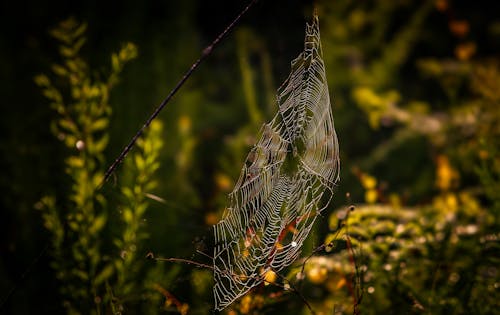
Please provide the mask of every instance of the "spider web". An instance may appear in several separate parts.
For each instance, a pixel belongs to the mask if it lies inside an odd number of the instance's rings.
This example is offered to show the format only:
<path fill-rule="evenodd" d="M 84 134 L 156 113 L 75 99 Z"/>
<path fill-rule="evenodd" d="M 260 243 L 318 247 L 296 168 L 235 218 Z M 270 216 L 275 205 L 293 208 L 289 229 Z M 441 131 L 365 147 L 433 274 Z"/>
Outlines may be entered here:
<path fill-rule="evenodd" d="M 277 99 L 279 110 L 273 119 L 261 128 L 259 140 L 249 152 L 237 183 L 229 197 L 229 204 L 221 221 L 214 226 L 215 245 L 213 262 L 215 283 L 214 287 L 215 309 L 222 310 L 236 299 L 264 281 L 266 273 L 271 270 L 277 272 L 288 266 L 296 260 L 317 216 L 326 208 L 333 195 L 333 187 L 338 180 L 340 166 L 337 137 L 335 132 L 321 48 L 318 17 L 314 16 L 312 24 L 306 24 L 306 30 L 304 50 L 291 64 L 291 74 L 279 89 Z"/>

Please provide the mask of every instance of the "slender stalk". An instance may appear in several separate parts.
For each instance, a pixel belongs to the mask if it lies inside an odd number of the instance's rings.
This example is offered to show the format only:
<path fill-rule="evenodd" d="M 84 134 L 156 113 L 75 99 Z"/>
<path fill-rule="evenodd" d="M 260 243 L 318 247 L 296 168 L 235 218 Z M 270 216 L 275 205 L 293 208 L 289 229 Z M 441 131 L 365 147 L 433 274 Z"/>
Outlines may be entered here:
<path fill-rule="evenodd" d="M 178 258 L 155 258 L 153 254 L 149 253 L 146 257 L 151 258 L 157 261 L 171 262 L 184 263 L 189 265 L 193 265 L 202 268 L 206 268 L 212 270 L 214 270 L 216 267 L 209 265 L 190 260 L 186 259 Z M 290 285 L 290 291 L 298 295 L 309 310 L 312 315 L 316 314 L 315 312 L 305 297 L 301 293 L 287 278 L 280 274 L 276 273 L 282 280 Z M 263 280 L 264 283 L 285 289 L 283 285 L 278 284 L 273 281 L 268 281 L 264 279 Z M 263 279 L 258 277 L 253 279 L 259 280 Z M 237 276 L 239 275 L 233 274 L 229 274 L 232 276 Z"/>
<path fill-rule="evenodd" d="M 198 267 L 205 268 L 209 269 L 214 270 L 214 267 L 210 265 L 205 264 L 190 260 L 186 259 L 178 258 L 155 258 L 153 259 L 157 261 L 174 262 L 183 263 L 191 265 L 194 265 Z"/>
<path fill-rule="evenodd" d="M 102 180 L 99 186 L 100 189 L 114 172 L 118 166 L 122 163 L 124 159 L 135 144 L 139 137 L 141 137 L 145 130 L 158 115 L 161 111 L 173 97 L 176 93 L 184 84 L 201 63 L 204 60 L 210 55 L 217 44 L 230 32 L 243 16 L 258 0 L 252 0 L 220 34 L 203 50 L 201 55 L 191 66 L 177 83 L 167 96 L 154 111 L 142 126 L 123 149 L 119 155 L 106 171 Z"/>

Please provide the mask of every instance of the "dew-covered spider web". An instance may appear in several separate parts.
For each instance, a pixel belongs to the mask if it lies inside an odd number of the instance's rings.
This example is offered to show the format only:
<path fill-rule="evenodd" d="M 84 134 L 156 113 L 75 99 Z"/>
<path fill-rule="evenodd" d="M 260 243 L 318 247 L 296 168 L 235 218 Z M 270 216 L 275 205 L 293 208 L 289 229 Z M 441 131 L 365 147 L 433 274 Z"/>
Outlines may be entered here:
<path fill-rule="evenodd" d="M 229 204 L 220 222 L 214 226 L 215 245 L 213 262 L 215 283 L 214 287 L 215 309 L 222 310 L 236 299 L 264 281 L 265 274 L 269 271 L 279 272 L 297 259 L 316 218 L 327 206 L 333 194 L 333 187 L 339 178 L 339 161 L 338 142 L 334 127 L 321 47 L 318 17 L 314 16 L 312 24 L 306 24 L 306 30 L 304 50 L 291 64 L 291 73 L 278 92 L 277 99 L 279 110 L 273 119 L 261 128 L 260 138 L 248 154 L 238 181 L 229 196 Z"/>

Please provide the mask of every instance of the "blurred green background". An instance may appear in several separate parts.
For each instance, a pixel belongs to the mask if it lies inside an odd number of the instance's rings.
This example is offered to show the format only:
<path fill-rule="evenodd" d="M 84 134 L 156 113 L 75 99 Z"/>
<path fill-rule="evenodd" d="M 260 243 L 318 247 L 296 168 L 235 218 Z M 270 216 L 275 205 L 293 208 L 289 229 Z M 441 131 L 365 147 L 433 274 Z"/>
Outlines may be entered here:
<path fill-rule="evenodd" d="M 0 119 L 0 211 L 0 313 L 5 314 L 156 314 L 160 313 L 209 314 L 213 308 L 211 271 L 187 265 L 156 261 L 152 257 L 175 257 L 210 263 L 199 251 L 212 254 L 212 225 L 218 222 L 246 155 L 262 124 L 276 113 L 275 90 L 289 74 L 290 61 L 303 50 L 304 25 L 311 17 L 311 1 L 261 0 L 196 71 L 102 191 L 94 189 L 102 173 L 200 53 L 247 3 L 243 1 L 181 1 L 66 2 L 4 1 L 0 4 L 0 80 L 2 112 Z M 333 202 L 318 222 L 303 253 L 306 258 L 321 244 L 329 245 L 305 263 L 303 259 L 283 273 L 318 314 L 499 314 L 500 305 L 500 157 L 500 20 L 498 3 L 442 0 L 356 1 L 317 1 L 324 56 L 341 154 L 342 173 Z M 223 312 L 227 314 L 307 314 L 309 310 L 295 293 L 271 286 L 258 288 Z"/>

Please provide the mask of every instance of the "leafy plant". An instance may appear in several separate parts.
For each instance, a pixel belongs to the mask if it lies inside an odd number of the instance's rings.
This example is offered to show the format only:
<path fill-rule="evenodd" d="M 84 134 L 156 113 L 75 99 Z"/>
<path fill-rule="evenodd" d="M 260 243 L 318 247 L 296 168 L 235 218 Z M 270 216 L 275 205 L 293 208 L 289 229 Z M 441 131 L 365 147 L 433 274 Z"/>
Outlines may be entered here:
<path fill-rule="evenodd" d="M 109 123 L 112 110 L 109 100 L 110 92 L 117 83 L 125 65 L 137 56 L 137 48 L 131 43 L 125 44 L 120 51 L 111 55 L 111 71 L 103 79 L 96 75 L 79 54 L 86 40 L 84 36 L 87 25 L 70 18 L 51 31 L 51 35 L 60 43 L 59 50 L 62 62 L 51 67 L 55 77 L 54 84 L 48 75 L 39 75 L 34 79 L 58 116 L 51 124 L 53 134 L 63 142 L 69 154 L 65 161 L 65 167 L 71 186 L 67 196 L 59 199 L 49 195 L 42 198 L 39 205 L 45 226 L 52 238 L 52 266 L 60 283 L 63 304 L 69 314 L 100 314 L 106 309 L 118 311 L 144 288 L 138 275 L 144 270 L 136 252 L 148 235 L 143 230 L 143 216 L 149 205 L 148 196 L 156 187 L 156 181 L 152 179 L 159 166 L 159 152 L 162 146 L 162 123 L 156 120 L 143 139 L 138 142 L 139 151 L 134 153 L 124 169 L 126 179 L 121 187 L 123 205 L 116 205 L 106 200 L 100 187 L 105 159 L 104 152 L 109 141 Z M 115 213 L 119 207 L 123 226 L 119 226 L 117 235 L 113 237 L 111 232 L 118 222 L 110 221 L 110 214 Z M 110 251 L 111 237 L 117 249 Z"/>

